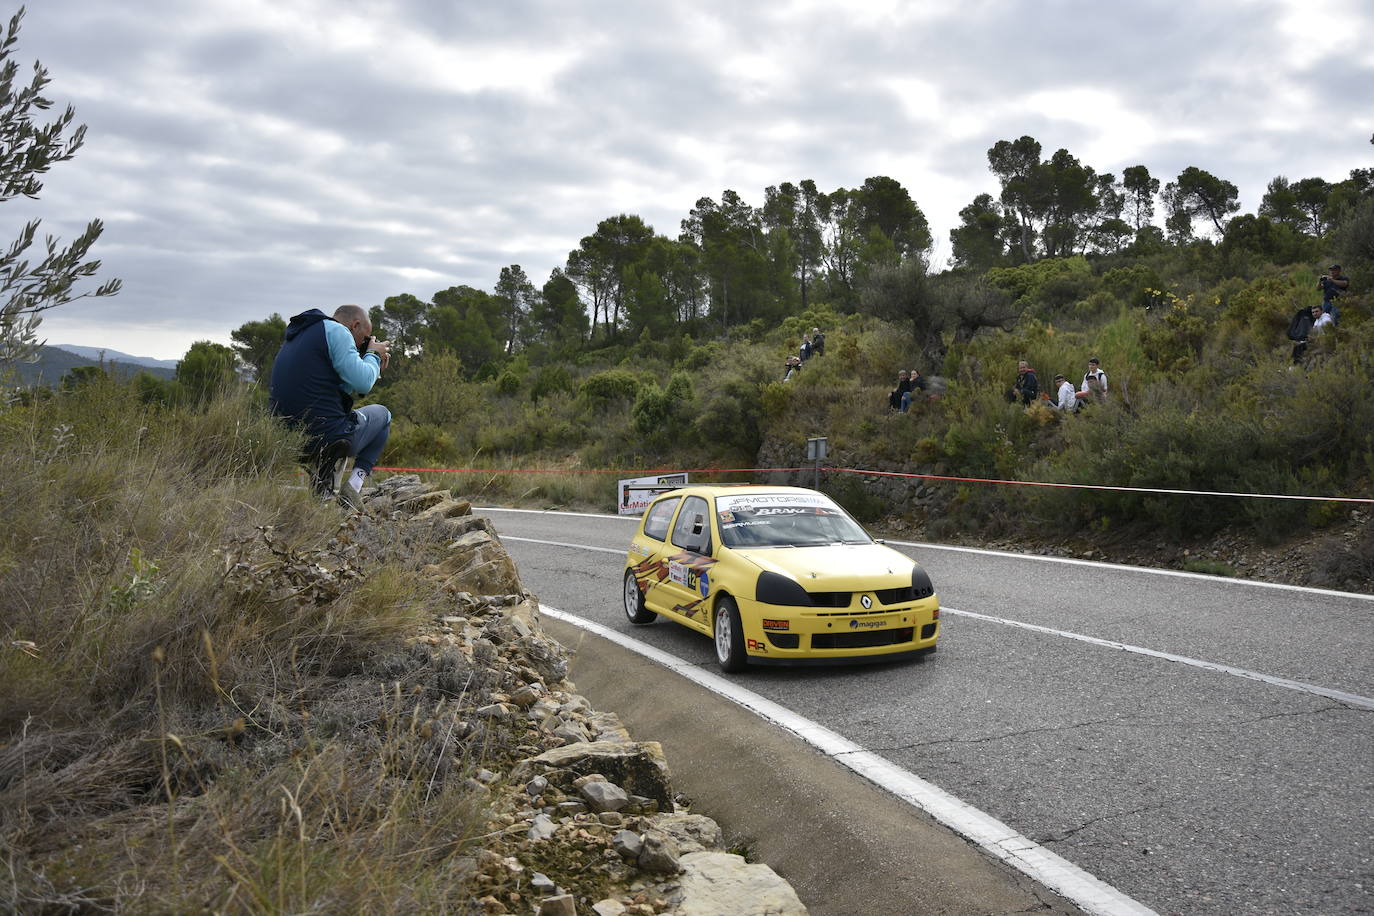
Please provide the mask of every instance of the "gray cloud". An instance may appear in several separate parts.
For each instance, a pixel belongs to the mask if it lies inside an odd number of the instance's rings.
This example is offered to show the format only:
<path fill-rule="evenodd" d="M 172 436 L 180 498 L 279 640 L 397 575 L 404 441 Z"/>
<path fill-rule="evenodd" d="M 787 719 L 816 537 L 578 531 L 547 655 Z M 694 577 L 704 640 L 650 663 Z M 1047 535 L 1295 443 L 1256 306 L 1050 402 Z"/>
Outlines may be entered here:
<path fill-rule="evenodd" d="M 47 230 L 69 238 L 97 215 L 108 220 L 97 254 L 127 288 L 116 298 L 53 311 L 43 330 L 52 339 L 175 358 L 196 338 L 221 339 L 244 321 L 347 301 L 369 305 L 402 291 L 424 296 L 457 283 L 491 289 L 502 266 L 519 262 L 537 284 L 606 216 L 630 211 L 671 237 L 697 198 L 731 188 L 760 205 L 765 185 L 813 177 L 824 191 L 887 173 L 907 186 L 926 212 L 939 243 L 975 193 L 998 191 L 985 163 L 990 144 L 1029 133 L 1050 153 L 1062 146 L 1101 172 L 1143 162 L 1164 181 L 1191 164 L 1235 182 L 1252 210 L 1272 175 L 1340 177 L 1367 163 L 1374 120 L 1358 103 L 1374 75 L 1374 13 L 1340 0 L 1105 4 L 1088 2 L 893 4 L 893 15 L 816 3 L 564 4 L 543 0 L 490 4 L 411 0 L 367 4 L 324 0 L 145 2 L 129 8 L 88 0 L 65 0 L 30 8 L 18 48 L 21 63 L 40 58 L 53 72 L 52 97 L 74 103 L 91 136 L 76 160 L 53 169 L 42 202 L 11 201 L 0 209 L 0 233 L 42 215 Z M 1341 54 L 1313 40 L 1335 30 Z"/>

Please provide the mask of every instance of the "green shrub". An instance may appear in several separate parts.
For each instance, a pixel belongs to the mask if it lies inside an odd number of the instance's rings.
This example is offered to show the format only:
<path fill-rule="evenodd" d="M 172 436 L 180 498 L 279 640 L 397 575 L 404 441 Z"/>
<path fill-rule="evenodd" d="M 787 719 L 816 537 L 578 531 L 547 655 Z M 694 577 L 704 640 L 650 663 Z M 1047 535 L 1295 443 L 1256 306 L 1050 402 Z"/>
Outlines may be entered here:
<path fill-rule="evenodd" d="M 578 396 L 585 406 L 595 410 L 620 403 L 631 402 L 639 394 L 640 382 L 632 373 L 621 369 L 613 369 L 594 374 L 586 379 L 580 387 Z"/>
<path fill-rule="evenodd" d="M 536 371 L 531 386 L 531 399 L 536 402 L 544 398 L 568 394 L 574 391 L 575 386 L 570 374 L 563 364 L 554 364 L 543 367 Z"/>

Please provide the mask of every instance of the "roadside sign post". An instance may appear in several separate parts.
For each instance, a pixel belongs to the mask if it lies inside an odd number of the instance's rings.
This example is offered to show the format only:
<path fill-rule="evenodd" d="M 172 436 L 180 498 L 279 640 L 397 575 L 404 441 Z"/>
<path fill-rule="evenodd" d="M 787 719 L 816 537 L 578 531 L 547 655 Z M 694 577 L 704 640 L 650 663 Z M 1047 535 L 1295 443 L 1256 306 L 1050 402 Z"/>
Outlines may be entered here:
<path fill-rule="evenodd" d="M 821 461 L 828 457 L 828 439 L 824 437 L 807 438 L 807 459 L 814 461 L 813 489 L 819 490 Z"/>
<path fill-rule="evenodd" d="M 689 482 L 687 473 L 678 473 L 619 480 L 618 515 L 640 515 L 652 500 L 659 494 L 684 486 Z"/>

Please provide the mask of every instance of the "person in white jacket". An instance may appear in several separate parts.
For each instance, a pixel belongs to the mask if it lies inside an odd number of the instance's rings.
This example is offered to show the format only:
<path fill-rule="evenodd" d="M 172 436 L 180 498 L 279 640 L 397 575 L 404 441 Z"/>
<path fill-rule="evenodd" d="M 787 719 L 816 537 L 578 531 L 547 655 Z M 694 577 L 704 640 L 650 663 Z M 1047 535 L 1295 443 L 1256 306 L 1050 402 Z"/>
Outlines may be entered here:
<path fill-rule="evenodd" d="M 1057 396 L 1053 406 L 1062 411 L 1073 411 L 1077 405 L 1077 400 L 1074 387 L 1066 379 L 1063 375 L 1059 374 L 1054 377 L 1054 381 L 1057 388 Z"/>

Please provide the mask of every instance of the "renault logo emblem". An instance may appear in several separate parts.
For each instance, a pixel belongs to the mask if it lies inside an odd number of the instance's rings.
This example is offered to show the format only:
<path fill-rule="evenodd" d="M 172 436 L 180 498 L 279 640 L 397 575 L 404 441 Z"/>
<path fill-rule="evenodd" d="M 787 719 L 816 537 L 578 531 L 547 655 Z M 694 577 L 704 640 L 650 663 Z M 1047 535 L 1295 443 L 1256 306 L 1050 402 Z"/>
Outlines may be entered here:
<path fill-rule="evenodd" d="M 867 595 L 861 596 L 860 602 L 862 606 L 865 610 L 871 609 L 873 603 L 871 598 Z"/>

